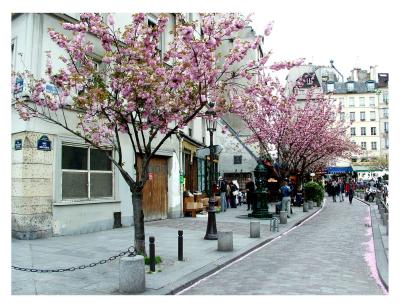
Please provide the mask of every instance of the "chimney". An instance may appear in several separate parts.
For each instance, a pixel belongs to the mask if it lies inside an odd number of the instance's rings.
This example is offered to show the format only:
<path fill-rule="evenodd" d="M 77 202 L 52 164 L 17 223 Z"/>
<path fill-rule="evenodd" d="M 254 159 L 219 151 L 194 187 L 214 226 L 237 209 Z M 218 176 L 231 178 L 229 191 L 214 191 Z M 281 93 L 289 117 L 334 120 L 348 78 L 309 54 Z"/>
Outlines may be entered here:
<path fill-rule="evenodd" d="M 375 82 L 376 78 L 376 65 L 374 66 L 370 66 L 370 80 L 374 80 Z"/>
<path fill-rule="evenodd" d="M 352 80 L 356 82 L 358 81 L 358 71 L 359 69 L 357 68 L 355 68 L 351 71 L 352 75 Z"/>

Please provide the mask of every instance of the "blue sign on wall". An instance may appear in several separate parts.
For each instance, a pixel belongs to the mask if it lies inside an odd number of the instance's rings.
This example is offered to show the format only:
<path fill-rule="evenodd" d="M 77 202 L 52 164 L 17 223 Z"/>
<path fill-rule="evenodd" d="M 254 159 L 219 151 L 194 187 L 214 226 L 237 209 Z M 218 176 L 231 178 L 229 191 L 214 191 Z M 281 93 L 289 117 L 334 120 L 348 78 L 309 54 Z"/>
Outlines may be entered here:
<path fill-rule="evenodd" d="M 50 151 L 51 151 L 51 142 L 47 136 L 43 135 L 38 141 L 37 144 L 37 150 Z"/>
<path fill-rule="evenodd" d="M 58 93 L 57 88 L 55 87 L 56 86 L 50 83 L 47 83 L 45 86 L 46 93 L 47 92 L 53 94 L 53 95 L 57 95 Z"/>
<path fill-rule="evenodd" d="M 21 150 L 22 148 L 22 139 L 16 139 L 15 142 L 15 150 Z"/>
<path fill-rule="evenodd" d="M 14 94 L 17 94 L 22 92 L 23 91 L 24 81 L 22 78 L 18 77 L 16 79 L 16 83 L 14 91 Z"/>

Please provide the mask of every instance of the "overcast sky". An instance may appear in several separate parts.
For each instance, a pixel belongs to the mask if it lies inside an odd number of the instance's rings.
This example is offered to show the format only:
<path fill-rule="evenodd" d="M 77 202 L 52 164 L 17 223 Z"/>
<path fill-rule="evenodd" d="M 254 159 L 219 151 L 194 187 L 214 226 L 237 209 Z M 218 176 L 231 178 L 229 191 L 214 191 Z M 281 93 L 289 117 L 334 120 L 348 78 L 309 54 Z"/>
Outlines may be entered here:
<path fill-rule="evenodd" d="M 306 1 L 298 1 L 288 5 L 287 2 L 277 1 L 271 6 L 265 5 L 265 9 L 256 11 L 254 15 L 254 27 L 258 33 L 262 33 L 269 20 L 274 20 L 274 27 L 272 32 L 265 42 L 265 50 L 273 49 L 274 60 L 288 60 L 303 57 L 314 64 L 321 65 L 329 65 L 332 58 L 334 64 L 346 79 L 352 68 L 357 67 L 368 70 L 370 66 L 377 65 L 377 72 L 389 72 L 391 64 L 390 47 L 388 40 L 393 39 L 390 34 L 393 29 L 388 16 L 389 7 L 385 5 L 385 1 L 320 1 L 318 6 L 307 6 Z"/>

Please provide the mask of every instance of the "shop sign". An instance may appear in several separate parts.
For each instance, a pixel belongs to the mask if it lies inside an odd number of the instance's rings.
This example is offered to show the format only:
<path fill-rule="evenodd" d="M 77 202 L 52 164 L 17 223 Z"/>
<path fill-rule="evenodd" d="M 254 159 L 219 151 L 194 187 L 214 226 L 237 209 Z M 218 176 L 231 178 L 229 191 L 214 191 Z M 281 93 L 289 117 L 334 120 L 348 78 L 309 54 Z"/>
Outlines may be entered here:
<path fill-rule="evenodd" d="M 15 142 L 15 150 L 21 150 L 22 148 L 22 139 L 16 139 Z"/>
<path fill-rule="evenodd" d="M 51 142 L 47 136 L 44 135 L 38 140 L 37 145 L 37 150 L 47 151 L 51 151 Z"/>

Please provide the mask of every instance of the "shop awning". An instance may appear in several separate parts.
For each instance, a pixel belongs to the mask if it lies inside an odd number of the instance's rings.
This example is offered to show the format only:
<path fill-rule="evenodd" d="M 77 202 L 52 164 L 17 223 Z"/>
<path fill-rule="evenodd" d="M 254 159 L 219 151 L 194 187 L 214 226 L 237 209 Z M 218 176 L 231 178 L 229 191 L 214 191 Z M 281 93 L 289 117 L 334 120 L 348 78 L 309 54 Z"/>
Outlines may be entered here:
<path fill-rule="evenodd" d="M 371 166 L 361 165 L 359 166 L 352 166 L 353 170 L 356 172 L 374 172 L 383 171 L 382 169 L 375 166 Z"/>
<path fill-rule="evenodd" d="M 353 170 L 351 166 L 343 167 L 339 167 L 335 166 L 333 167 L 327 167 L 326 169 L 326 173 L 331 174 L 349 173 L 351 173 Z"/>

